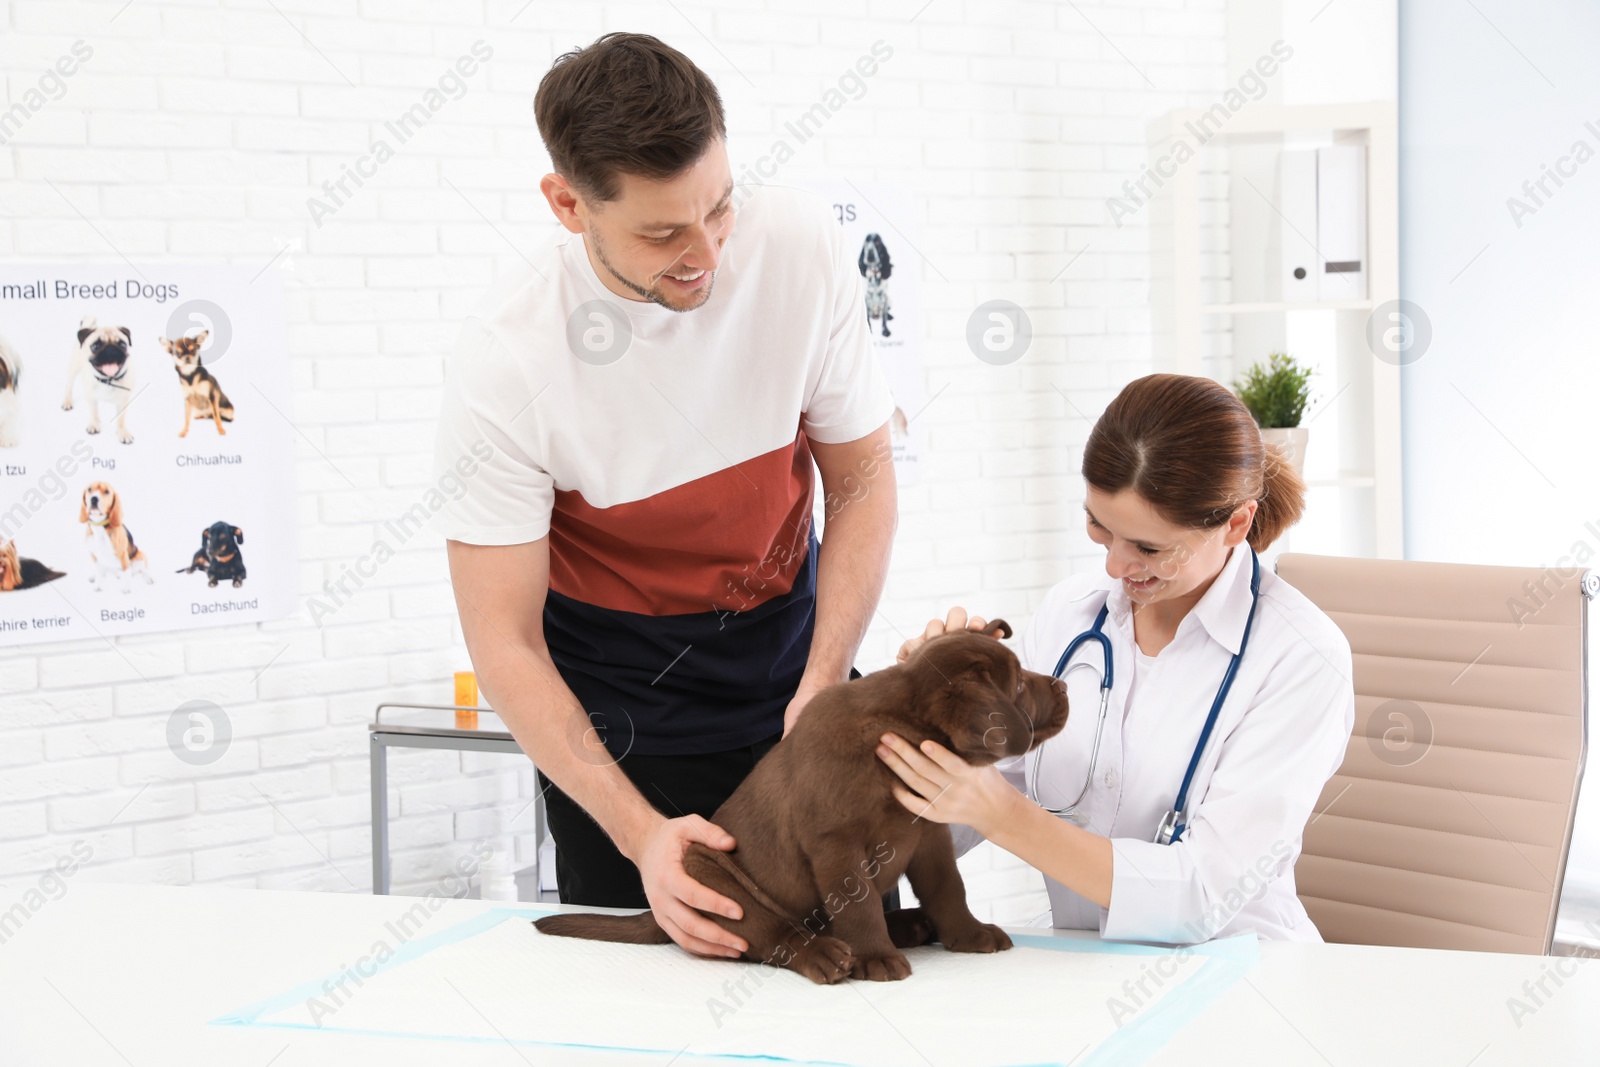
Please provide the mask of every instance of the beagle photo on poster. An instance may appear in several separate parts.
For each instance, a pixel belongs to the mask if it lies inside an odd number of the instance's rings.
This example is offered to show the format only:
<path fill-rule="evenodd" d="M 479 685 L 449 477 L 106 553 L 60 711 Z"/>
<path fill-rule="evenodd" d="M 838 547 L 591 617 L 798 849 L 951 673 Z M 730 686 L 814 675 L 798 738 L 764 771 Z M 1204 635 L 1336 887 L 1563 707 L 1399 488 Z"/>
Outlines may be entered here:
<path fill-rule="evenodd" d="M 86 526 L 86 538 L 91 567 L 89 577 L 90 586 L 97 591 L 103 590 L 102 582 L 115 578 L 124 592 L 131 592 L 126 580 L 133 575 L 140 576 L 148 584 L 153 584 L 144 553 L 138 548 L 130 531 L 123 521 L 123 504 L 116 491 L 106 482 L 96 481 L 83 490 L 79 521 Z"/>
<path fill-rule="evenodd" d="M 126 411 L 134 395 L 135 375 L 130 365 L 131 333 L 125 326 L 98 326 L 94 315 L 85 315 L 77 333 L 77 345 L 69 359 L 67 386 L 61 409 L 72 411 L 78 379 L 87 378 L 85 401 L 90 411 L 85 431 L 90 435 L 100 433 L 100 403 L 109 403 L 115 405 L 118 439 L 125 444 L 132 444 L 133 438 L 126 425 Z"/>

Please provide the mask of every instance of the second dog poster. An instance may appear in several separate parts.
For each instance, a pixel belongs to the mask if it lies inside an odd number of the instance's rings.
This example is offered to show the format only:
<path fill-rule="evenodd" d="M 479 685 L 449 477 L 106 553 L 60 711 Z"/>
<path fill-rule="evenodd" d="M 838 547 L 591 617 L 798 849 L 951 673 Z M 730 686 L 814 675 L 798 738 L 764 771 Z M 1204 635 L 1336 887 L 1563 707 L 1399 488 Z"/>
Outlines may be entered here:
<path fill-rule="evenodd" d="M 891 439 L 897 479 L 900 485 L 916 484 L 923 432 L 917 418 L 925 404 L 920 342 L 923 326 L 918 297 L 919 255 L 914 247 L 917 220 L 912 197 L 899 189 L 875 185 L 857 186 L 842 182 L 813 186 L 829 202 L 836 222 L 842 227 L 863 285 L 862 314 L 866 316 L 873 347 L 897 405 L 891 419 Z"/>
<path fill-rule="evenodd" d="M 0 645 L 111 637 L 120 634 L 246 623 L 283 616 L 293 609 L 297 581 L 291 412 L 281 284 L 276 274 L 236 266 L 94 265 L 0 267 Z"/>

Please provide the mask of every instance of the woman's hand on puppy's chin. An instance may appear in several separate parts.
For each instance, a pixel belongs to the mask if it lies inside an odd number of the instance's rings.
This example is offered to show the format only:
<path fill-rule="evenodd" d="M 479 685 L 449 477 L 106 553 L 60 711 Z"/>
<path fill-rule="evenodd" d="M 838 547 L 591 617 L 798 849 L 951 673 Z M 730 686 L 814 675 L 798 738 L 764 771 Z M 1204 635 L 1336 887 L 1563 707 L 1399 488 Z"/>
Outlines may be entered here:
<path fill-rule="evenodd" d="M 987 838 L 1012 817 L 1014 802 L 1020 797 L 994 765 L 974 766 L 930 738 L 915 747 L 896 733 L 883 734 L 875 753 L 901 780 L 892 787 L 895 798 L 913 815 L 937 823 L 960 823 L 971 827 Z"/>
<path fill-rule="evenodd" d="M 908 640 L 900 647 L 896 657 L 896 663 L 904 663 L 929 639 L 950 632 L 966 629 L 981 631 L 987 628 L 989 622 L 980 616 L 969 617 L 965 609 L 959 606 L 951 608 L 946 618 L 942 620 L 936 618 L 929 621 L 922 635 Z"/>
<path fill-rule="evenodd" d="M 692 815 L 674 819 L 663 819 L 647 837 L 637 860 L 646 896 L 658 925 L 682 948 L 697 955 L 738 959 L 748 947 L 746 940 L 720 926 L 701 911 L 737 920 L 743 916 L 739 904 L 693 879 L 686 871 L 682 858 L 693 841 L 724 851 L 734 848 L 735 838 L 699 815 Z"/>

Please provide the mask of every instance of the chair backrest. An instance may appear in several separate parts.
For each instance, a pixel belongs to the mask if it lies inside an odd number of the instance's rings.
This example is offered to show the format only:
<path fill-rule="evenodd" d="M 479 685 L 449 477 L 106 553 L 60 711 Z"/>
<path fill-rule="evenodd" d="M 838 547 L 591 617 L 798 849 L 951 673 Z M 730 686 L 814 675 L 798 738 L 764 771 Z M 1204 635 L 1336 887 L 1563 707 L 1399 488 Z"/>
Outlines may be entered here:
<path fill-rule="evenodd" d="M 1586 747 L 1588 605 L 1600 584 L 1600 576 L 1577 568 L 1513 568 L 1284 554 L 1276 572 L 1328 614 L 1343 630 L 1353 650 L 1356 719 L 1344 762 L 1319 799 L 1306 828 L 1295 877 L 1301 899 L 1326 941 L 1545 954 L 1552 942 Z"/>

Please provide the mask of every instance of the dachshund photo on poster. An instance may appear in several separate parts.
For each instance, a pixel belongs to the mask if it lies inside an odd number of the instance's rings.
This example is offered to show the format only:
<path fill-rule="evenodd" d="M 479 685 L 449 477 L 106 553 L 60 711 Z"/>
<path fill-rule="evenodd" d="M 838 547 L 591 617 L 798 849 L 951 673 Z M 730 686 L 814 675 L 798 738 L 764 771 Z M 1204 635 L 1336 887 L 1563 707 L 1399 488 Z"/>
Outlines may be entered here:
<path fill-rule="evenodd" d="M 229 581 L 235 587 L 242 586 L 246 573 L 240 545 L 244 539 L 243 530 L 227 522 L 218 521 L 202 531 L 200 548 L 195 552 L 188 567 L 178 569 L 177 573 L 205 572 L 208 578 L 208 587 L 215 587 L 222 581 Z"/>

